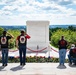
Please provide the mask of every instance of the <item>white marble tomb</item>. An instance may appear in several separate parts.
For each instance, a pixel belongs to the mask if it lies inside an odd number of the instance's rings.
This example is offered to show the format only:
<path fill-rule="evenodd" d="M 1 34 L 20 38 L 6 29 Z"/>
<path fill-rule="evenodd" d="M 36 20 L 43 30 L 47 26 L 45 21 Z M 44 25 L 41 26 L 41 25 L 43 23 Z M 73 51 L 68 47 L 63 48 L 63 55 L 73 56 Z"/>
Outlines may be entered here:
<path fill-rule="evenodd" d="M 33 50 L 35 50 L 39 49 L 40 50 L 46 47 L 48 47 L 49 43 L 49 21 L 28 21 L 26 22 L 27 28 L 27 32 L 31 37 L 27 42 L 27 47 Z"/>

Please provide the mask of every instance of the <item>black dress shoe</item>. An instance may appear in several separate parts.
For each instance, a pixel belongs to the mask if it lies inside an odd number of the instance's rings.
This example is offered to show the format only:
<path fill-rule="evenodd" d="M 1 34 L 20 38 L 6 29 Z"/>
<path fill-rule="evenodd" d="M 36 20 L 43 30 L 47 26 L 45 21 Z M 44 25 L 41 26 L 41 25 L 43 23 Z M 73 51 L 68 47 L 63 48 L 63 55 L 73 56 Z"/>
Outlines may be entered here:
<path fill-rule="evenodd" d="M 22 66 L 22 63 L 19 64 Z"/>
<path fill-rule="evenodd" d="M 7 64 L 4 65 L 7 66 Z"/>
<path fill-rule="evenodd" d="M 27 64 L 23 63 L 23 66 Z"/>
<path fill-rule="evenodd" d="M 6 66 L 4 64 L 1 66 Z"/>
<path fill-rule="evenodd" d="M 73 64 L 76 65 L 76 63 Z"/>
<path fill-rule="evenodd" d="M 72 65 L 72 62 L 69 62 L 69 65 Z"/>

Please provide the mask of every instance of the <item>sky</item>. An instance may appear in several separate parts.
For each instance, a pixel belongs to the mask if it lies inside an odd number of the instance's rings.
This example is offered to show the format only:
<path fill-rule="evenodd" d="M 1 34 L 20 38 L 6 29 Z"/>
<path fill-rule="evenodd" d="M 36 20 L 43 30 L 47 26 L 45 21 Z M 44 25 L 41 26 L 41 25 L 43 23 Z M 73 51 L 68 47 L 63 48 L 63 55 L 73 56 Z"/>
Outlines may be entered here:
<path fill-rule="evenodd" d="M 33 21 L 31 20 L 36 21 L 34 20 L 38 21 L 36 20 L 40 21 L 38 20 L 43 21 L 50 21 L 50 25 L 64 25 L 68 24 L 66 25 L 72 24 L 76 25 L 76 0 L 0 0 L 0 25 L 26 25 L 26 21 L 30 20 Z"/>

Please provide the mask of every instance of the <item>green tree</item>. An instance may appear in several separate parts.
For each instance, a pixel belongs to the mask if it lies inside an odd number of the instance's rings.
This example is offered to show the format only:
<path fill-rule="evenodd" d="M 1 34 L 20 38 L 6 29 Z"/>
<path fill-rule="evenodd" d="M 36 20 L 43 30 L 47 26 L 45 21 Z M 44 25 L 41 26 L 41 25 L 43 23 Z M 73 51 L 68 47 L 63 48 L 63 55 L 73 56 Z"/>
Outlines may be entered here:
<path fill-rule="evenodd" d="M 56 47 L 58 47 L 58 42 L 63 34 L 65 38 L 68 42 L 69 44 L 68 48 L 70 45 L 70 44 L 74 43 L 75 45 L 76 39 L 76 31 L 66 30 L 67 29 L 62 30 L 64 29 L 60 29 L 58 30 L 52 34 L 51 39 L 51 44 Z"/>
<path fill-rule="evenodd" d="M 2 35 L 2 33 L 4 30 L 1 26 L 0 28 L 0 35 Z"/>
<path fill-rule="evenodd" d="M 11 39 L 9 42 L 9 48 L 15 48 L 15 44 L 17 36 L 21 33 L 20 32 L 19 30 L 10 30 L 9 28 L 8 32 L 12 34 L 14 37 L 14 39 Z"/>
<path fill-rule="evenodd" d="M 72 31 L 76 31 L 76 27 L 72 26 L 69 26 L 68 29 Z"/>

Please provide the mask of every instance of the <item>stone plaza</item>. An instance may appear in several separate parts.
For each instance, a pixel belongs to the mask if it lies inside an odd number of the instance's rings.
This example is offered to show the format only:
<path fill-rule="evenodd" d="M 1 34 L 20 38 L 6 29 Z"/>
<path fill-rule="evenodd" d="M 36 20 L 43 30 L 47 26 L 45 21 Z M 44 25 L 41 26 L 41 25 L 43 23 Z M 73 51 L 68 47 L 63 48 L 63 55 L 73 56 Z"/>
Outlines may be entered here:
<path fill-rule="evenodd" d="M 72 65 L 73 66 L 69 66 L 68 63 L 65 63 L 65 67 L 61 66 L 62 67 L 58 66 L 60 64 L 58 63 L 49 63 L 45 62 L 47 63 L 26 63 L 26 65 L 24 66 L 20 66 L 19 63 L 8 63 L 8 66 L 5 67 L 4 68 L 0 62 L 0 75 L 76 75 L 76 66 Z"/>

